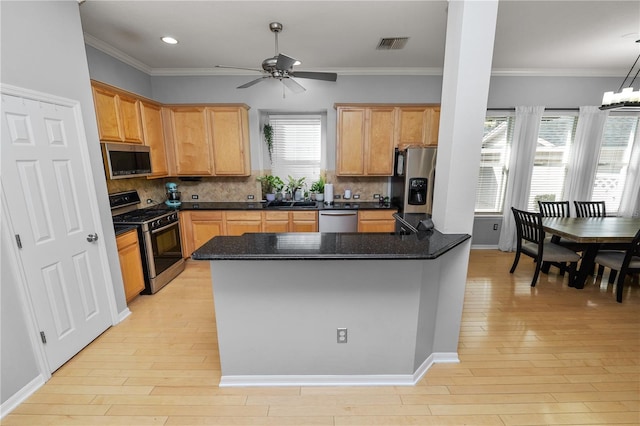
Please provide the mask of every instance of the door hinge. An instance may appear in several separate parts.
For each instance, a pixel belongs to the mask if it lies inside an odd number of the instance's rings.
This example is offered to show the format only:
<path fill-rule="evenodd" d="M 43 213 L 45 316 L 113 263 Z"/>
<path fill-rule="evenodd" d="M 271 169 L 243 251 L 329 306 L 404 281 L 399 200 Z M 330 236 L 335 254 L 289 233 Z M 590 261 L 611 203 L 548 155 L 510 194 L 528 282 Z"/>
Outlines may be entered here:
<path fill-rule="evenodd" d="M 46 344 L 47 343 L 46 338 L 44 331 L 41 331 L 40 334 L 40 338 L 41 336 L 42 343 Z"/>
<path fill-rule="evenodd" d="M 22 249 L 22 245 L 20 236 L 18 235 L 20 234 L 15 234 L 15 237 L 17 245 L 19 249 Z"/>

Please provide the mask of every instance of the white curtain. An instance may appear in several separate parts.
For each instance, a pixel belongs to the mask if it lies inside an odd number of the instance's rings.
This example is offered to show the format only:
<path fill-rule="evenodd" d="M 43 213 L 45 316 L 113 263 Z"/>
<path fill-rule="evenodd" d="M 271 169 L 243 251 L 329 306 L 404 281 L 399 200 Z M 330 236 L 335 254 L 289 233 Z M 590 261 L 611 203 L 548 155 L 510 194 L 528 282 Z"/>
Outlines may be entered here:
<path fill-rule="evenodd" d="M 618 216 L 627 217 L 640 217 L 640 125 L 637 127 L 628 167 L 627 175 L 618 212 Z"/>
<path fill-rule="evenodd" d="M 593 187 L 602 141 L 602 137 L 605 123 L 609 114 L 609 111 L 601 111 L 598 107 L 592 106 L 582 106 L 580 110 L 574 143 L 571 152 L 571 156 L 568 163 L 568 172 L 565 184 L 564 193 L 564 200 L 590 200 L 592 195 Z"/>
<path fill-rule="evenodd" d="M 530 189 L 531 179 L 541 119 L 544 111 L 544 106 L 522 106 L 516 108 L 515 125 L 509 164 L 507 185 L 504 204 L 503 223 L 498 246 L 501 251 L 513 251 L 516 246 L 516 229 L 511 207 L 526 210 Z"/>

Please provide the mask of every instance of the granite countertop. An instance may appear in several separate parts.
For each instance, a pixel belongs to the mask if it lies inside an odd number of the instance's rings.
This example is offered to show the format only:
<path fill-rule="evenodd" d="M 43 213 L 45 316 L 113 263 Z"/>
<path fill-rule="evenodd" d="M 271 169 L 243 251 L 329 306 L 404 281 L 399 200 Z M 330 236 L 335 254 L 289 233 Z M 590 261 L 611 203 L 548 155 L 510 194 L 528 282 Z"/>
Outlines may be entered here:
<path fill-rule="evenodd" d="M 115 235 L 118 236 L 127 232 L 133 229 L 137 229 L 137 225 L 114 224 L 114 227 Z"/>
<path fill-rule="evenodd" d="M 434 230 L 408 235 L 402 235 L 391 233 L 248 233 L 241 236 L 218 236 L 209 241 L 193 253 L 192 258 L 196 260 L 276 260 L 369 259 L 435 259 L 471 237 L 467 234 L 445 234 Z"/>
<path fill-rule="evenodd" d="M 377 202 L 337 202 L 330 206 L 324 205 L 324 203 L 316 202 L 316 206 L 294 207 L 279 207 L 267 208 L 265 202 L 184 202 L 180 205 L 179 210 L 300 210 L 304 211 L 325 210 L 383 210 L 398 209 L 394 206 L 386 205 L 381 205 Z"/>

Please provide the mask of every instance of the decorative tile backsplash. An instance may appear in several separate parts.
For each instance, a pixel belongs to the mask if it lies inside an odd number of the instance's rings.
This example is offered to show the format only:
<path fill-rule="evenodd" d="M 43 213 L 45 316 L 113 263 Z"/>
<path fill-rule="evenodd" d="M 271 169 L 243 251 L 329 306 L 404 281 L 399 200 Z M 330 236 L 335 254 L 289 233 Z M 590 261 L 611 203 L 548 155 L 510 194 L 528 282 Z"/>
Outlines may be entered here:
<path fill-rule="evenodd" d="M 254 170 L 250 177 L 204 177 L 196 181 L 180 180 L 180 178 L 173 178 L 153 179 L 139 178 L 112 180 L 107 180 L 108 193 L 112 193 L 135 189 L 137 190 L 142 201 L 142 208 L 146 205 L 147 200 L 152 200 L 151 204 L 163 203 L 166 198 L 165 183 L 170 182 L 176 183 L 181 194 L 181 200 L 187 202 L 194 201 L 191 195 L 198 195 L 198 201 L 207 202 L 244 202 L 249 201 L 247 195 L 253 195 L 255 200 L 261 200 L 261 187 L 257 179 L 263 172 Z M 374 201 L 373 194 L 387 195 L 388 177 L 337 177 L 333 171 L 326 171 L 326 182 L 334 184 L 334 194 L 343 196 L 345 189 L 350 189 L 353 195 L 360 194 L 360 201 Z"/>

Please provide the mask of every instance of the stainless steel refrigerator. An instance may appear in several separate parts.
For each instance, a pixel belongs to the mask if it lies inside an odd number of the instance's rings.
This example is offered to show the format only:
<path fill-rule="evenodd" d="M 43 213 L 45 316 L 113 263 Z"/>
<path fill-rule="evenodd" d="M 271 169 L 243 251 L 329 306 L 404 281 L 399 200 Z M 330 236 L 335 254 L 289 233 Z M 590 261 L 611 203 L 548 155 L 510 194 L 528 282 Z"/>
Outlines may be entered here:
<path fill-rule="evenodd" d="M 426 148 L 409 148 L 403 151 L 396 151 L 394 175 L 391 179 L 391 191 L 390 198 L 392 204 L 398 207 L 400 213 L 409 213 L 432 214 L 433 194 L 437 150 L 434 146 Z"/>

